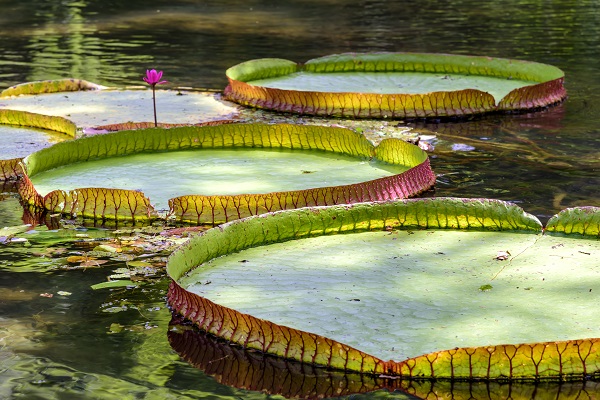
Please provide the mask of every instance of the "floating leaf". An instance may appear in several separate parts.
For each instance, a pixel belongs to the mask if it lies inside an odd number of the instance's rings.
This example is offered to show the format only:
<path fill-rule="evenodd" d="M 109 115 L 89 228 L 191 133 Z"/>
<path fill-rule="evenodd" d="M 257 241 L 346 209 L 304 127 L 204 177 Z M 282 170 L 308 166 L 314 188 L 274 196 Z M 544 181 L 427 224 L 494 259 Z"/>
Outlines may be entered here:
<path fill-rule="evenodd" d="M 173 310 L 194 323 L 202 330 L 246 347 L 282 357 L 336 369 L 413 378 L 474 379 L 551 379 L 578 380 L 600 374 L 597 348 L 600 339 L 587 339 L 547 341 L 539 338 L 556 335 L 578 335 L 586 337 L 599 334 L 592 326 L 594 309 L 572 312 L 597 283 L 594 260 L 587 255 L 599 251 L 596 243 L 570 238 L 540 237 L 541 225 L 537 219 L 513 205 L 497 201 L 456 199 L 425 199 L 334 207 L 310 208 L 274 213 L 232 222 L 194 237 L 171 255 L 168 262 L 168 273 L 174 280 L 169 290 L 168 300 Z M 433 322 L 443 334 L 438 337 L 428 328 L 423 339 L 426 346 L 442 346 L 453 349 L 386 361 L 378 354 L 388 354 L 396 346 L 415 350 L 417 343 L 409 339 L 425 321 Z M 556 267 L 555 260 L 563 257 L 577 259 L 579 275 L 590 274 L 584 285 L 565 288 L 565 270 Z M 477 306 L 468 315 L 465 305 L 475 301 L 488 286 L 470 283 L 470 277 L 491 279 L 494 289 L 485 294 L 485 308 L 500 307 L 483 315 Z M 459 228 L 520 231 L 524 233 L 489 233 L 438 231 L 397 231 L 401 228 Z M 485 246 L 511 248 L 512 259 L 499 265 Z M 530 344 L 492 344 L 508 334 L 528 339 Z M 421 316 L 414 328 L 402 318 L 403 310 Z M 515 329 L 508 330 L 493 321 L 486 321 L 486 314 L 505 320 Z M 502 315 L 505 301 L 514 301 L 518 312 Z M 477 346 L 453 347 L 452 338 L 460 338 Z M 527 324 L 516 325 L 510 319 L 523 313 Z M 408 296 L 405 303 L 394 303 L 389 296 Z M 329 243 L 348 243 L 349 254 Z M 478 334 L 473 325 L 478 314 L 483 334 Z M 459 314 L 451 308 L 445 318 L 442 307 L 462 307 Z M 194 280 L 200 283 L 194 293 L 186 289 Z M 372 285 L 366 276 L 357 278 L 358 274 L 374 274 Z M 548 278 L 530 283 L 531 275 Z M 353 307 L 347 315 L 341 311 L 343 306 Z M 375 242 L 390 243 L 381 250 Z M 420 296 L 427 307 L 418 309 Z M 550 313 L 547 304 L 554 299 L 555 303 Z M 414 240 L 410 245 L 402 246 L 402 241 Z M 332 235 L 314 240 L 303 238 Z M 427 286 L 423 287 L 414 279 L 421 279 Z M 539 298 L 524 297 L 536 292 Z M 409 278 L 395 279 L 396 273 Z M 268 252 L 260 247 L 270 243 Z M 292 283 L 293 293 L 284 282 Z"/>
<path fill-rule="evenodd" d="M 154 266 L 150 263 L 146 261 L 129 261 L 127 264 L 128 266 L 136 268 L 152 267 Z"/>
<path fill-rule="evenodd" d="M 107 260 L 101 260 L 97 259 L 94 257 L 83 255 L 85 256 L 71 256 L 67 257 L 67 262 L 74 264 L 79 264 L 79 267 L 97 267 L 108 262 Z"/>
<path fill-rule="evenodd" d="M 356 394 L 380 390 L 383 398 L 390 398 L 389 392 L 394 392 L 393 398 L 439 399 L 444 394 L 444 398 L 488 400 L 508 399 L 517 400 L 536 400 L 580 398 L 589 399 L 590 395 L 600 391 L 600 383 L 592 380 L 569 382 L 550 382 L 495 380 L 477 380 L 467 381 L 444 379 L 402 379 L 392 378 L 386 375 L 378 376 L 326 369 L 268 356 L 258 352 L 231 345 L 211 335 L 207 335 L 180 323 L 179 319 L 173 319 L 167 333 L 170 345 L 181 358 L 222 384 L 292 398 L 307 399 L 349 396 L 349 398 L 378 398 L 379 393 L 373 393 L 362 396 Z"/>
<path fill-rule="evenodd" d="M 109 288 L 130 287 L 134 287 L 139 285 L 141 283 L 137 282 L 134 282 L 130 280 L 115 280 L 111 281 L 95 284 L 90 287 L 95 290 Z"/>
<path fill-rule="evenodd" d="M 110 131 L 126 129 L 155 127 L 153 121 L 150 127 L 147 122 L 153 119 L 152 108 L 152 90 L 122 90 L 110 89 L 112 90 L 79 91 L 48 93 L 41 95 L 34 95 L 3 98 L 1 107 L 16 110 L 67 119 L 82 129 L 84 133 L 97 133 L 105 129 Z M 220 100 L 215 93 L 206 93 L 194 91 L 162 90 L 157 93 L 160 104 L 160 118 L 161 126 L 170 127 L 181 124 L 190 125 L 203 122 L 230 119 L 238 114 L 237 108 Z"/>
<path fill-rule="evenodd" d="M 229 84 L 225 90 L 226 97 L 241 104 L 279 111 L 328 116 L 355 117 L 389 117 L 393 118 L 458 116 L 497 111 L 523 110 L 546 106 L 563 100 L 567 95 L 563 85 L 564 73 L 556 67 L 537 63 L 496 58 L 435 54 L 397 53 L 349 53 L 316 58 L 300 65 L 284 59 L 262 59 L 248 61 L 227 69 Z"/>
<path fill-rule="evenodd" d="M 33 228 L 32 227 L 32 226 L 28 224 L 24 224 L 26 225 L 13 226 L 0 228 L 0 237 L 10 238 L 18 234 L 26 232 Z"/>
<path fill-rule="evenodd" d="M 72 263 L 79 263 L 83 261 L 86 261 L 90 258 L 86 256 L 70 256 L 68 257 L 67 258 L 67 262 Z"/>
<path fill-rule="evenodd" d="M 124 330 L 124 326 L 118 323 L 111 323 L 108 333 L 110 334 L 114 334 L 122 332 Z"/>
<path fill-rule="evenodd" d="M 28 176 L 19 187 L 19 193 L 25 202 L 55 212 L 94 218 L 145 221 L 158 217 L 148 198 L 141 191 L 115 188 L 79 188 L 68 191 L 54 190 L 42 197 L 33 185 L 30 178 L 55 168 L 92 160 L 143 153 L 182 150 L 252 148 L 256 154 L 258 148 L 278 150 L 282 155 L 285 148 L 295 153 L 310 150 L 314 157 L 324 158 L 327 154 L 343 161 L 342 155 L 349 157 L 348 162 L 366 165 L 368 172 L 377 172 L 381 178 L 359 182 L 357 168 L 352 168 L 351 184 L 286 191 L 250 194 L 185 195 L 169 199 L 170 214 L 181 221 L 199 224 L 221 222 L 270 211 L 313 205 L 322 205 L 393 199 L 413 196 L 431 187 L 435 180 L 426 154 L 418 147 L 396 139 L 385 140 L 376 148 L 361 135 L 345 128 L 280 124 L 275 125 L 257 124 L 226 124 L 167 129 L 151 129 L 92 136 L 58 144 L 30 155 L 24 160 Z M 303 182 L 309 179 L 318 180 L 322 186 L 324 178 L 317 174 L 302 174 L 299 167 L 294 179 Z M 65 168 L 61 168 L 71 182 L 76 174 Z M 192 160 L 196 169 L 198 158 L 194 152 Z M 159 192 L 165 193 L 165 185 L 160 185 Z M 114 161 L 122 164 L 123 157 Z M 94 167 L 93 174 L 98 175 L 98 170 Z M 127 179 L 127 186 L 131 186 L 131 179 Z M 149 185 L 157 179 L 149 179 Z M 371 158 L 374 164 L 366 163 Z"/>
<path fill-rule="evenodd" d="M 179 325 L 171 325 L 167 335 L 171 346 L 182 358 L 223 384 L 240 388 L 281 395 L 287 398 L 304 398 L 308 399 L 335 396 L 345 396 L 389 387 L 384 384 L 385 380 L 356 373 L 346 373 L 308 366 L 293 361 L 273 358 L 257 352 L 252 352 L 240 347 L 230 345 L 213 337 Z"/>
<path fill-rule="evenodd" d="M 121 123 L 97 126 L 98 127 L 86 129 L 86 133 L 105 132 L 112 132 L 124 130 L 132 130 L 153 128 L 155 127 L 153 122 L 124 122 L 126 123 Z M 163 128 L 170 128 L 193 125 L 194 126 L 210 126 L 219 125 L 227 123 L 237 123 L 233 120 L 219 120 L 215 121 L 211 121 L 193 124 L 185 124 L 181 123 L 177 124 L 171 123 L 158 123 L 158 127 Z"/>
<path fill-rule="evenodd" d="M 116 253 L 120 251 L 120 249 L 116 247 L 110 245 L 104 244 L 100 245 L 99 245 L 94 248 L 93 251 L 98 252 Z"/>
<path fill-rule="evenodd" d="M 137 220 L 144 221 L 151 220 L 156 217 L 156 213 L 148 198 L 142 193 L 132 190 L 115 189 L 105 188 L 83 188 L 69 191 L 56 190 L 49 193 L 44 197 L 44 208 L 50 211 L 77 216 L 100 219 L 129 220 Z"/>
<path fill-rule="evenodd" d="M 60 80 L 50 80 L 31 82 L 21 84 L 10 87 L 4 90 L 0 93 L 0 97 L 5 97 L 23 95 L 74 91 L 91 90 L 98 90 L 103 89 L 106 87 L 78 79 L 64 79 Z"/>
<path fill-rule="evenodd" d="M 76 136 L 76 127 L 74 123 L 64 118 L 57 116 L 52 116 L 18 110 L 4 109 L 0 108 L 0 124 L 7 124 L 41 128 L 51 130 L 58 132 L 64 133 L 72 137 Z"/>

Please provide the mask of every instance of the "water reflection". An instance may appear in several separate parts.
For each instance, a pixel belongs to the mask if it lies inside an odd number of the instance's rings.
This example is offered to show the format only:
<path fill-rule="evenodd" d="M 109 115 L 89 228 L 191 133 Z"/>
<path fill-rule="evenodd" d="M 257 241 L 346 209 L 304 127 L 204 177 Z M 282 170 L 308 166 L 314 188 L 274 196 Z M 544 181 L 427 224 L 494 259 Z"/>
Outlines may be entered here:
<path fill-rule="evenodd" d="M 386 379 L 328 370 L 297 362 L 264 355 L 258 352 L 246 350 L 197 331 L 174 315 L 169 327 L 168 338 L 173 349 L 184 359 L 224 384 L 244 389 L 282 395 L 288 398 L 297 398 L 308 399 L 339 396 L 372 391 L 382 388 L 387 388 Z"/>
<path fill-rule="evenodd" d="M 221 383 L 243 389 L 281 395 L 287 398 L 313 399 L 324 398 L 332 398 L 351 395 L 353 399 L 386 397 L 388 392 L 392 398 L 427 399 L 451 398 L 456 399 L 513 399 L 511 400 L 594 398 L 593 394 L 600 390 L 600 382 L 589 381 L 577 382 L 500 382 L 496 381 L 456 382 L 440 380 L 405 380 L 328 370 L 270 356 L 238 347 L 201 332 L 186 324 L 179 317 L 174 316 L 169 325 L 168 339 L 173 349 L 185 360 L 197 368 L 212 376 Z"/>
<path fill-rule="evenodd" d="M 173 85 L 221 90 L 226 86 L 225 69 L 244 60 L 265 57 L 280 57 L 300 62 L 311 58 L 348 51 L 407 51 L 486 55 L 530 60 L 556 65 L 565 71 L 569 98 L 564 104 L 539 113 L 520 115 L 496 115 L 468 122 L 410 124 L 436 136 L 432 164 L 439 177 L 435 195 L 484 196 L 516 201 L 543 219 L 568 205 L 598 205 L 600 142 L 600 4 L 593 0 L 521 0 L 510 2 L 484 2 L 472 0 L 439 1 L 331 0 L 226 0 L 218 2 L 203 0 L 54 0 L 0 0 L 0 88 L 38 79 L 73 77 L 111 86 L 141 85 L 141 76 L 147 67 L 164 69 Z M 101 398 L 128 397 L 181 398 L 268 398 L 264 395 L 220 386 L 173 355 L 165 336 L 168 312 L 149 312 L 148 308 L 164 306 L 165 285 L 133 291 L 95 292 L 88 287 L 106 278 L 106 270 L 27 273 L 23 269 L 44 264 L 49 260 L 33 253 L 33 248 L 1 248 L 0 359 L 3 371 L 0 381 L 0 397 L 23 395 L 32 398 Z M 361 396 L 367 398 L 407 398 L 402 390 L 422 398 L 595 398 L 600 391 L 597 382 L 514 384 L 487 382 L 432 382 L 370 381 L 355 376 L 350 382 L 328 372 L 294 367 L 296 372 L 308 372 L 309 396 L 324 382 L 324 389 L 343 388 L 344 392 L 374 390 Z M 240 352 L 237 366 L 229 359 L 210 363 L 205 353 L 194 353 L 173 345 L 178 352 L 205 371 L 219 372 L 215 367 L 231 361 L 232 368 L 263 368 L 275 377 L 289 376 L 290 372 L 275 372 L 273 359 L 265 365 Z M 0 227 L 23 224 L 20 205 L 13 188 L 6 185 L 0 188 Z M 52 287 L 74 292 L 74 297 L 56 304 L 38 296 Z M 142 327 L 140 331 L 108 336 L 107 329 L 113 323 Z M 32 331 L 35 324 L 35 349 L 23 350 L 21 339 Z M 113 315 L 103 311 L 105 303 L 127 304 L 127 310 Z M 471 151 L 452 151 L 452 145 L 461 143 L 476 148 Z M 219 354 L 235 354 L 232 348 L 204 351 Z M 210 349 L 210 344 L 198 339 L 195 349 Z M 237 375 L 231 371 L 216 378 L 233 380 Z M 194 334 L 185 332 L 185 343 L 195 343 Z M 148 321 L 165 327 L 144 330 Z M 170 341 L 176 344 L 178 332 L 169 332 Z M 51 244 L 41 243 L 36 250 L 43 251 Z M 144 332 L 158 332 L 150 341 Z M 46 319 L 32 320 L 39 313 Z"/>
<path fill-rule="evenodd" d="M 126 67 L 133 63 L 148 65 L 152 63 L 152 54 L 142 55 L 132 55 L 131 51 L 136 48 L 141 48 L 151 42 L 148 37 L 139 37 L 124 42 L 117 40 L 107 40 L 97 35 L 100 29 L 94 22 L 90 22 L 83 13 L 88 4 L 84 1 L 71 1 L 63 3 L 55 2 L 46 3 L 46 7 L 38 9 L 35 14 L 43 23 L 37 25 L 30 34 L 29 42 L 25 48 L 28 53 L 32 55 L 31 63 L 33 67 L 28 76 L 27 81 L 51 79 L 58 79 L 68 77 L 87 77 L 86 79 L 93 82 L 119 81 L 128 75 Z"/>

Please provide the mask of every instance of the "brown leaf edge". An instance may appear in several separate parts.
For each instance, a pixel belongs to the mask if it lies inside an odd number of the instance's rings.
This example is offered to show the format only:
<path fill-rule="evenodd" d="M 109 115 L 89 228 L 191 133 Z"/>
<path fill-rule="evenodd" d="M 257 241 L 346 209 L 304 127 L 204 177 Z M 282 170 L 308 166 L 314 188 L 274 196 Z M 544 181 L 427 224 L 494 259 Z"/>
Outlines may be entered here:
<path fill-rule="evenodd" d="M 15 159 L 0 160 L 0 181 L 5 181 L 16 180 L 24 174 L 21 163 L 23 159 L 21 158 L 13 158 Z"/>
<path fill-rule="evenodd" d="M 217 224 L 247 217 L 282 210 L 286 210 L 314 206 L 323 206 L 374 201 L 382 201 L 407 198 L 416 196 L 432 187 L 435 183 L 435 175 L 431 168 L 429 158 L 421 163 L 402 173 L 378 179 L 355 184 L 282 192 L 275 192 L 263 194 L 228 195 L 214 196 L 192 195 L 180 196 L 169 200 L 170 213 L 180 222 L 195 224 Z"/>
<path fill-rule="evenodd" d="M 183 359 L 197 368 L 214 377 L 219 383 L 243 389 L 282 395 L 287 398 L 297 398 L 306 399 L 343 396 L 389 388 L 393 382 L 385 378 L 351 372 L 350 373 L 320 368 L 312 365 L 270 356 L 263 353 L 249 350 L 239 346 L 234 346 L 213 336 L 205 334 L 183 323 L 181 318 L 174 316 L 169 325 L 168 338 L 170 345 Z"/>
<path fill-rule="evenodd" d="M 92 219 L 108 219 L 112 220 L 148 222 L 158 218 L 157 213 L 147 197 L 143 193 L 132 190 L 105 188 L 79 188 L 67 192 L 62 190 L 54 190 L 43 197 L 43 208 L 50 211 L 68 215 Z"/>
<path fill-rule="evenodd" d="M 23 126 L 46 129 L 66 134 L 72 137 L 75 137 L 77 129 L 74 123 L 62 117 L 56 116 L 51 116 L 19 110 L 4 109 L 0 109 L 0 124 Z M 15 159 L 0 160 L 0 181 L 16 180 L 23 175 L 23 168 L 19 166 L 24 158 L 13 158 Z"/>
<path fill-rule="evenodd" d="M 399 362 L 385 361 L 339 342 L 314 334 L 270 322 L 219 305 L 198 295 L 188 292 L 172 280 L 167 295 L 168 302 L 173 311 L 195 324 L 200 330 L 248 348 L 284 358 L 332 369 L 408 379 L 494 380 L 507 381 L 557 380 L 566 381 L 600 379 L 600 339 L 587 339 L 512 345 L 513 344 L 458 348 L 431 353 Z"/>
<path fill-rule="evenodd" d="M 86 133 L 91 134 L 131 130 L 155 128 L 154 122 L 124 122 L 126 123 L 108 124 L 86 129 Z M 174 123 L 160 123 L 155 127 L 164 129 L 188 126 L 213 126 L 240 122 L 232 119 L 224 119 L 222 120 L 208 121 L 194 124 Z"/>

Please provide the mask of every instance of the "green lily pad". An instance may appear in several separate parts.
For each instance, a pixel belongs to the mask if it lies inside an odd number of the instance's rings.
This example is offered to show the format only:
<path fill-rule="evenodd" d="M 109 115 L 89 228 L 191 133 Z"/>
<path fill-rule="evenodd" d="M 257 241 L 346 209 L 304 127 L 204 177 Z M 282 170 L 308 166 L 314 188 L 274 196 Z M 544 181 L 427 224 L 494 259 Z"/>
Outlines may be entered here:
<path fill-rule="evenodd" d="M 399 53 L 371 53 L 359 54 L 350 53 L 317 58 L 301 64 L 281 59 L 267 59 L 251 60 L 227 69 L 229 84 L 225 90 L 226 97 L 241 104 L 261 108 L 312 115 L 373 118 L 440 117 L 460 116 L 497 111 L 508 111 L 529 109 L 546 106 L 563 100 L 567 95 L 563 85 L 564 73 L 559 69 L 549 65 L 530 62 L 496 58 L 437 54 Z"/>
<path fill-rule="evenodd" d="M 152 199 L 155 208 L 166 209 L 170 198 L 191 194 L 216 195 L 236 195 L 248 193 L 264 193 L 308 189 L 306 188 L 346 185 L 387 177 L 407 171 L 405 166 L 391 166 L 377 161 L 361 160 L 349 156 L 303 151 L 259 149 L 204 150 L 200 152 L 194 150 L 171 153 L 139 154 L 125 157 L 112 158 L 73 164 L 43 172 L 34 176 L 31 180 L 40 194 L 45 195 L 56 189 L 68 191 L 83 187 L 133 188 L 143 192 Z"/>
<path fill-rule="evenodd" d="M 361 135 L 344 128 L 319 126 L 248 124 L 228 124 L 166 129 L 150 129 L 91 136 L 59 144 L 32 154 L 24 160 L 27 175 L 19 188 L 21 197 L 29 204 L 52 211 L 98 218 L 146 220 L 156 218 L 155 206 L 167 210 L 181 221 L 196 223 L 217 223 L 279 209 L 295 208 L 310 205 L 322 205 L 411 197 L 432 186 L 435 180 L 426 155 L 420 148 L 397 139 L 387 139 L 375 147 Z M 154 202 L 154 207 L 146 195 L 150 195 Z"/>
<path fill-rule="evenodd" d="M 4 98 L 1 106 L 7 109 L 24 111 L 51 116 L 59 116 L 70 120 L 80 128 L 89 128 L 97 126 L 128 122 L 153 121 L 152 90 L 96 90 L 92 91 L 62 92 Z M 237 113 L 236 108 L 217 100 L 214 94 L 191 91 L 163 90 L 157 90 L 156 96 L 158 120 L 162 123 L 192 124 L 228 118 Z"/>
<path fill-rule="evenodd" d="M 510 343 L 525 343 L 593 337 L 600 337 L 600 329 L 595 322 L 599 312 L 588 305 L 600 291 L 600 273 L 597 269 L 600 246 L 597 242 L 575 239 L 502 232 L 426 231 L 369 232 L 304 239 L 253 248 L 212 260 L 178 281 L 183 288 L 228 308 L 282 325 L 317 334 L 349 345 L 381 359 L 398 361 L 443 349 Z M 505 262 L 495 260 L 497 249 L 508 249 L 516 256 Z M 569 259 L 568 267 L 556 260 Z"/>
<path fill-rule="evenodd" d="M 109 281 L 96 284 L 92 285 L 91 288 L 95 290 L 109 288 L 130 287 L 134 287 L 140 285 L 140 283 L 129 280 L 111 280 L 113 281 Z"/>
<path fill-rule="evenodd" d="M 329 72 L 320 74 L 311 72 L 301 71 L 287 75 L 271 78 L 260 79 L 246 82 L 250 85 L 293 91 L 324 91 L 334 93 L 342 93 L 346 92 L 363 93 L 395 94 L 399 92 L 409 94 L 425 94 L 438 91 L 449 92 L 470 89 L 474 89 L 490 93 L 497 103 L 513 90 L 519 88 L 537 83 L 535 81 L 499 79 L 495 77 L 481 76 L 470 76 L 458 74 L 446 73 L 408 72 L 355 72 L 350 75 L 346 72 Z"/>
<path fill-rule="evenodd" d="M 49 80 L 30 82 L 19 84 L 8 88 L 0 92 L 0 97 L 7 97 L 25 95 L 47 93 L 96 90 L 106 89 L 106 87 L 83 80 L 75 79 L 60 79 L 58 80 Z"/>
<path fill-rule="evenodd" d="M 596 350 L 600 331 L 593 322 L 597 319 L 596 309 L 588 306 L 600 288 L 600 272 L 596 269 L 600 243 L 575 237 L 543 235 L 541 223 L 515 206 L 496 201 L 456 199 L 426 199 L 387 203 L 302 209 L 275 213 L 233 222 L 195 237 L 171 255 L 167 271 L 174 280 L 168 296 L 171 307 L 205 331 L 242 345 L 276 355 L 325 366 L 368 373 L 396 374 L 406 378 L 511 379 L 580 379 L 584 374 L 598 375 Z"/>
<path fill-rule="evenodd" d="M 76 134 L 76 127 L 74 123 L 62 117 L 47 115 L 21 110 L 16 110 L 4 108 L 0 108 L 0 124 L 5 124 L 32 127 L 45 129 L 67 134 L 73 138 Z M 16 143 L 7 142 L 7 144 L 14 144 Z"/>

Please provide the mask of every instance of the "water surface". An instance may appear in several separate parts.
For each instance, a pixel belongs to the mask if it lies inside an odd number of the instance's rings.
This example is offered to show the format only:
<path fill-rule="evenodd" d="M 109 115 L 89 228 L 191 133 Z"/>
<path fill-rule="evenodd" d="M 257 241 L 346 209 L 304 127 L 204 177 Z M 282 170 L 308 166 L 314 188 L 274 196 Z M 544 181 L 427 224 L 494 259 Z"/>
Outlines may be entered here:
<path fill-rule="evenodd" d="M 539 113 L 493 116 L 456 122 L 399 121 L 390 123 L 422 130 L 424 135 L 435 135 L 432 165 L 438 176 L 435 196 L 490 197 L 514 201 L 544 220 L 565 207 L 577 205 L 599 205 L 600 167 L 600 4 L 592 0 L 487 2 L 463 0 L 449 2 L 361 0 L 357 2 L 304 0 L 227 0 L 215 3 L 203 0 L 108 0 L 22 1 L 0 0 L 0 89 L 27 81 L 73 77 L 111 86 L 139 85 L 146 68 L 160 68 L 171 85 L 222 90 L 226 85 L 225 69 L 240 62 L 261 57 L 278 57 L 300 62 L 316 57 L 343 52 L 400 51 L 484 55 L 548 63 L 565 70 L 568 101 Z M 0 244 L 0 397 L 55 398 L 224 398 L 270 398 L 263 392 L 239 390 L 220 383 L 181 359 L 170 347 L 165 334 L 170 316 L 164 305 L 165 279 L 160 278 L 140 289 L 92 291 L 89 286 L 104 280 L 114 270 L 126 264 L 116 259 L 98 269 L 64 270 L 52 268 L 66 263 L 60 250 L 68 254 L 90 251 L 67 240 L 49 243 L 31 237 L 30 246 Z M 19 224 L 18 205 L 13 189 L 4 187 L 0 202 L 0 226 Z M 537 392 L 527 388 L 521 393 L 555 393 L 586 388 L 585 384 L 577 386 L 543 385 Z M 404 398 L 400 395 L 377 391 L 371 398 Z M 445 389 L 472 391 L 474 386 L 456 385 Z M 482 396 L 489 396 L 491 386 L 479 386 Z M 0 149 L 0 158 L 14 155 Z M 71 296 L 57 295 L 59 291 L 72 292 Z M 588 394 L 598 387 L 587 384 Z M 47 248 L 64 249 L 47 253 Z"/>

